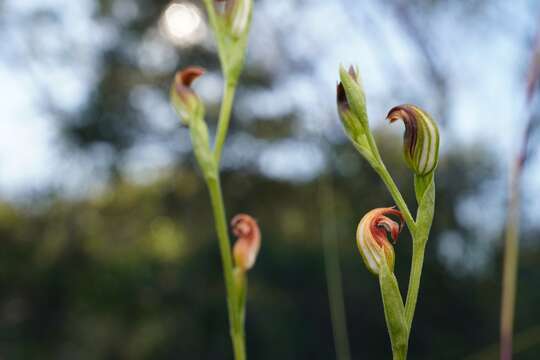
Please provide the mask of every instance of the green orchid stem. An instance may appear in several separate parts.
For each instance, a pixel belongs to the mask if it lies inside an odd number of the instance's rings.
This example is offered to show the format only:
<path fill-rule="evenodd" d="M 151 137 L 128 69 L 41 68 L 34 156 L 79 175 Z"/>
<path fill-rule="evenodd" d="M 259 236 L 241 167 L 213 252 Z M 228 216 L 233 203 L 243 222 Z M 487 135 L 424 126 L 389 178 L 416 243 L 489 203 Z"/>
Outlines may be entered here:
<path fill-rule="evenodd" d="M 242 331 L 235 333 L 232 335 L 233 339 L 233 343 L 235 358 L 235 360 L 245 360 L 246 358 L 245 341 L 245 337 L 243 329 Z"/>
<path fill-rule="evenodd" d="M 413 250 L 411 268 L 409 282 L 405 307 L 405 320 L 410 334 L 418 296 L 421 277 L 422 270 L 423 266 L 425 249 L 425 244 L 416 244 L 413 239 Z"/>
<path fill-rule="evenodd" d="M 216 231 L 218 235 L 219 245 L 221 255 L 227 295 L 227 302 L 231 332 L 231 336 L 234 350 L 235 360 L 246 360 L 245 339 L 242 311 L 236 306 L 239 294 L 237 292 L 234 280 L 233 267 L 233 262 L 231 254 L 231 249 L 226 217 L 219 175 L 215 173 L 215 176 L 206 178 L 206 180 L 210 195 L 215 222 Z"/>
<path fill-rule="evenodd" d="M 375 142 L 371 134 L 368 132 L 368 142 L 372 151 L 375 155 L 376 160 L 372 165 L 385 184 L 398 208 L 401 212 L 409 229 L 413 242 L 413 250 L 410 275 L 405 306 L 405 320 L 409 334 L 411 329 L 418 297 L 422 270 L 423 266 L 425 249 L 428 234 L 417 234 L 417 225 L 405 201 L 393 179 L 386 168 L 379 153 Z"/>
<path fill-rule="evenodd" d="M 392 359 L 395 360 L 406 360 L 407 358 L 407 351 L 406 349 L 402 351 L 397 351 L 393 352 L 393 356 Z"/>
<path fill-rule="evenodd" d="M 226 76 L 224 86 L 223 98 L 220 113 L 216 138 L 215 140 L 214 153 L 216 164 L 220 164 L 222 150 L 227 134 L 229 126 L 234 98 L 236 90 L 236 81 L 229 80 Z"/>
<path fill-rule="evenodd" d="M 379 274 L 379 281 L 386 323 L 391 343 L 392 351 L 394 360 L 406 359 L 407 354 L 409 333 L 404 316 L 404 307 L 398 283 L 396 277 L 386 263 L 381 266 Z"/>
<path fill-rule="evenodd" d="M 211 25 L 213 29 L 216 29 L 217 27 L 217 21 L 215 9 L 213 2 L 215 0 L 204 0 L 204 2 L 208 15 L 209 20 Z"/>
<path fill-rule="evenodd" d="M 223 95 L 213 153 L 213 167 L 210 172 L 205 178 L 209 189 L 218 237 L 226 288 L 228 310 L 235 360 L 246 360 L 244 323 L 245 311 L 245 302 L 247 281 L 244 274 L 239 274 L 235 277 L 227 221 L 219 176 L 219 170 L 222 152 L 229 126 L 237 82 L 243 63 L 246 37 L 239 47 L 229 41 L 229 37 L 225 32 L 224 21 L 216 11 L 214 0 L 204 0 L 209 19 L 216 41 L 219 57 L 224 78 L 224 88 Z"/>

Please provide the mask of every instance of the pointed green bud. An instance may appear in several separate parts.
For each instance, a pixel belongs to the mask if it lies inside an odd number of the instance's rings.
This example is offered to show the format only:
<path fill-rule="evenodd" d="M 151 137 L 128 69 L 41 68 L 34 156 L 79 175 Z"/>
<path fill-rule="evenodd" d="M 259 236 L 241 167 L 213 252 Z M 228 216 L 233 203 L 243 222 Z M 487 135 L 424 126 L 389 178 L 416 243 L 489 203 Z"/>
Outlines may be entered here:
<path fill-rule="evenodd" d="M 350 128 L 355 129 L 362 128 L 364 132 L 368 130 L 368 121 L 365 97 L 361 83 L 360 76 L 357 68 L 350 66 L 348 71 L 342 66 L 340 66 L 340 82 L 337 89 L 337 98 L 338 110 L 347 130 Z"/>
<path fill-rule="evenodd" d="M 367 135 L 369 131 L 369 127 L 366 110 L 365 99 L 360 80 L 358 70 L 351 66 L 348 71 L 342 66 L 340 66 L 340 76 L 341 80 L 337 86 L 337 103 L 338 113 L 346 134 L 353 143 L 359 152 L 367 159 L 371 162 L 373 158 L 373 155 L 368 142 Z"/>
<path fill-rule="evenodd" d="M 395 257 L 393 246 L 388 239 L 389 235 L 393 243 L 397 242 L 397 238 L 403 227 L 403 219 L 400 211 L 393 208 L 377 208 L 367 213 L 361 220 L 358 226 L 356 235 L 357 245 L 360 253 L 365 264 L 369 271 L 377 275 L 380 273 L 383 263 L 393 272 Z M 399 217 L 399 223 L 393 220 L 385 215 L 393 215 Z"/>
<path fill-rule="evenodd" d="M 174 81 L 171 87 L 170 94 L 171 102 L 182 124 L 186 126 L 189 126 L 191 120 L 200 113 L 204 111 L 204 107 L 201 100 L 191 87 L 193 81 L 205 72 L 203 68 L 197 67 L 189 67 L 181 71 L 178 71 L 175 76 Z"/>
<path fill-rule="evenodd" d="M 251 20 L 253 4 L 251 0 L 216 0 L 216 6 L 218 14 L 220 14 L 224 20 L 224 23 L 227 29 L 234 38 L 239 38 L 247 34 Z"/>
<path fill-rule="evenodd" d="M 392 108 L 387 115 L 387 119 L 392 123 L 398 120 L 403 120 L 405 126 L 404 141 L 403 147 L 405 160 L 409 168 L 413 170 L 416 175 L 424 176 L 432 172 L 436 167 L 438 163 L 439 141 L 439 133 L 437 125 L 430 115 L 421 109 L 413 105 L 405 104 Z"/>

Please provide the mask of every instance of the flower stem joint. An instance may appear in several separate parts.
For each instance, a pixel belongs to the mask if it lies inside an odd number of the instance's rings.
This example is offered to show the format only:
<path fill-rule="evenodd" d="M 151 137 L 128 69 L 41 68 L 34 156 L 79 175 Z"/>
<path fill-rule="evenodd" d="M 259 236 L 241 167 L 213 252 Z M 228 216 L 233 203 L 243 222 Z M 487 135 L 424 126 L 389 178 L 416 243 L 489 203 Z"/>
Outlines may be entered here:
<path fill-rule="evenodd" d="M 237 239 L 233 248 L 233 255 L 235 263 L 235 267 L 241 271 L 244 272 L 252 268 L 255 263 L 261 244 L 261 236 L 259 227 L 255 219 L 249 215 L 245 214 L 239 214 L 232 218 L 231 224 L 232 230 Z"/>
<path fill-rule="evenodd" d="M 439 141 L 439 131 L 436 123 L 428 113 L 414 105 L 404 104 L 392 108 L 387 115 L 387 119 L 392 123 L 398 120 L 402 120 L 405 126 L 404 141 L 403 147 L 404 155 L 407 166 L 413 170 L 416 175 L 424 176 L 432 172 L 436 167 L 438 163 Z"/>
<path fill-rule="evenodd" d="M 378 208 L 370 211 L 362 218 L 358 226 L 356 235 L 357 245 L 363 260 L 368 270 L 378 276 L 383 260 L 389 268 L 393 273 L 395 258 L 393 246 L 388 239 L 389 237 L 394 245 L 403 227 L 403 218 L 400 211 L 391 207 L 389 208 Z M 385 215 L 394 215 L 400 220 L 396 221 Z"/>
<path fill-rule="evenodd" d="M 170 94 L 171 102 L 183 125 L 188 126 L 193 119 L 201 116 L 204 112 L 204 106 L 201 100 L 191 87 L 192 82 L 199 77 L 204 74 L 205 70 L 202 68 L 193 66 L 177 72 L 175 76 L 174 81 L 171 87 Z"/>

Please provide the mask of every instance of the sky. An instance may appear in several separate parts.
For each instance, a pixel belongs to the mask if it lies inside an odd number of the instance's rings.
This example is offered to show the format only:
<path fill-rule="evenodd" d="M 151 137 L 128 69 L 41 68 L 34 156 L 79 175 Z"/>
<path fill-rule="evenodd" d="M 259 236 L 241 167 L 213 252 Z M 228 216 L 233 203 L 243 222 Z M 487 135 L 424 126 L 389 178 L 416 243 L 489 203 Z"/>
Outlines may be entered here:
<path fill-rule="evenodd" d="M 302 181 L 316 176 L 325 163 L 324 155 L 316 144 L 305 140 L 320 133 L 337 134 L 334 94 L 339 64 L 357 64 L 361 70 L 371 121 L 374 127 L 382 126 L 387 109 L 399 103 L 420 101 L 425 109 L 436 108 L 429 95 L 436 90 L 425 73 L 425 58 L 396 21 L 395 14 L 387 2 L 346 0 L 329 2 L 321 0 L 298 2 L 286 0 L 263 0 L 257 1 L 247 62 L 256 62 L 281 77 L 277 88 L 244 96 L 236 105 L 239 110 L 262 116 L 296 109 L 303 115 L 304 123 L 297 139 L 288 139 L 260 149 L 259 168 L 270 177 Z M 85 195 L 100 190 L 99 165 L 92 162 L 92 155 L 66 156 L 54 116 L 43 110 L 43 103 L 53 103 L 61 111 L 76 112 L 86 97 L 100 65 L 96 59 L 100 49 L 120 40 L 115 25 L 97 22 L 92 16 L 95 1 L 29 0 L 5 0 L 1 5 L 0 36 L 4 45 L 0 49 L 0 198 L 13 201 L 51 187 L 72 195 Z M 482 16 L 468 16 L 465 6 L 447 6 L 434 9 L 431 15 L 419 20 L 430 33 L 432 50 L 437 53 L 440 69 L 449 74 L 448 123 L 442 131 L 442 149 L 474 143 L 478 143 L 491 147 L 503 170 L 515 150 L 527 113 L 524 102 L 524 78 L 530 55 L 526 42 L 535 36 L 537 21 L 531 1 L 493 1 Z M 190 50 L 188 44 L 167 33 L 166 20 L 176 25 L 176 32 L 195 26 L 198 34 L 190 40 L 211 45 L 212 39 L 204 25 L 183 14 L 169 14 L 169 19 L 158 22 L 137 54 L 142 67 L 173 73 L 176 56 Z M 174 159 L 160 144 L 148 143 L 142 145 L 126 158 L 126 172 L 137 179 L 155 169 L 155 173 L 167 168 Z M 174 114 L 162 98 L 144 88 L 133 91 L 133 102 L 152 109 L 153 125 L 165 131 L 176 131 Z M 216 101 L 220 98 L 221 78 L 212 74 L 196 86 L 206 101 Z M 284 71 L 277 68 L 281 51 L 287 51 L 294 61 L 311 63 L 310 71 Z M 529 191 L 540 196 L 540 183 L 535 179 L 540 170 L 540 162 L 534 157 L 525 180 Z M 114 11 L 121 23 L 137 13 L 138 9 L 129 1 L 117 2 Z M 43 14 L 33 32 L 24 25 L 32 13 L 42 10 Z M 231 138 L 231 154 L 250 138 Z M 106 157 L 107 150 L 96 148 L 96 156 Z M 388 89 L 401 89 L 391 95 L 392 103 L 388 102 Z M 399 134 L 403 130 L 395 125 L 389 130 Z M 388 62 L 395 64 L 392 72 L 388 72 Z M 30 60 L 38 54 L 39 61 Z M 53 10 L 53 16 L 43 10 Z M 321 25 L 330 18 L 328 26 Z"/>

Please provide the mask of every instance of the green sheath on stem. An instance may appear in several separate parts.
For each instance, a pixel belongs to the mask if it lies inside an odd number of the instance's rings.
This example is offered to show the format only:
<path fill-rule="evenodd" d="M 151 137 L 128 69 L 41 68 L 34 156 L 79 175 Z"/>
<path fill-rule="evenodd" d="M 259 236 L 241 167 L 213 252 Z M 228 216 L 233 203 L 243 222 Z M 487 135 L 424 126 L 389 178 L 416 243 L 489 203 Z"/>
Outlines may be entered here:
<path fill-rule="evenodd" d="M 405 360 L 406 358 L 408 343 L 408 329 L 404 315 L 404 307 L 397 281 L 394 275 L 383 260 L 379 275 L 379 280 L 384 309 L 385 317 L 391 342 L 393 355 L 393 360 Z"/>
<path fill-rule="evenodd" d="M 405 309 L 405 317 L 409 330 L 411 328 L 417 301 L 424 258 L 425 249 L 429 235 L 434 215 L 435 195 L 435 186 L 433 176 L 430 176 L 430 182 L 426 190 L 423 189 L 422 185 L 416 188 L 423 193 L 417 213 L 416 226 L 415 232 L 411 234 L 413 238 L 413 251 L 410 276 Z M 415 184 L 419 183 L 423 184 L 423 182 L 415 180 Z"/>

